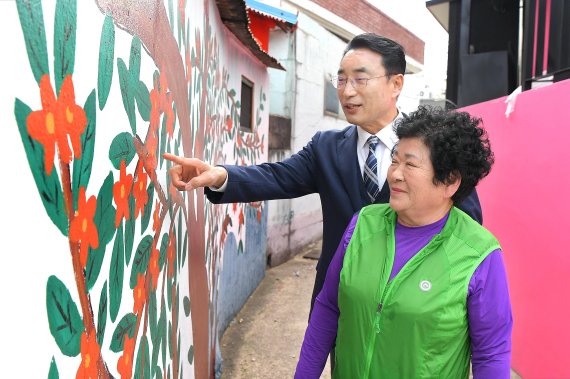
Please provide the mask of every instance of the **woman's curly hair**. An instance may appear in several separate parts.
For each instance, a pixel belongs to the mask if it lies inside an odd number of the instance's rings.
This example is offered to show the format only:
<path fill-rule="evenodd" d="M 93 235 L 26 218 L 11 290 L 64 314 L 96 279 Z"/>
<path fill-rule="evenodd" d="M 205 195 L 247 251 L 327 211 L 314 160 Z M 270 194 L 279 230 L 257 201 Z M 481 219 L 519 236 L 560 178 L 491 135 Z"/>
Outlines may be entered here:
<path fill-rule="evenodd" d="M 456 204 L 469 195 L 481 179 L 488 175 L 494 160 L 487 134 L 481 126 L 481 118 L 471 117 L 467 112 L 449 111 L 438 108 L 420 106 L 418 110 L 398 121 L 395 132 L 400 140 L 408 138 L 420 138 L 430 150 L 430 156 L 434 170 L 433 184 L 443 183 L 448 184 L 453 183 L 457 178 L 461 177 L 461 184 L 452 199 Z"/>

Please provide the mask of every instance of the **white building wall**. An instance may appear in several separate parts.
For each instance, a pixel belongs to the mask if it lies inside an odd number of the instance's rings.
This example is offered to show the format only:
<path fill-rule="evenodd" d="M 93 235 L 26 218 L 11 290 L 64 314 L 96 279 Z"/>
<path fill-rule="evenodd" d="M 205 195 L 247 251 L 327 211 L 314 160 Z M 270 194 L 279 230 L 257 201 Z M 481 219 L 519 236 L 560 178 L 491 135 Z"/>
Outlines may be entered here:
<path fill-rule="evenodd" d="M 280 161 L 303 148 L 319 130 L 340 129 L 347 125 L 339 105 L 340 116 L 336 117 L 324 113 L 324 99 L 325 81 L 336 73 L 346 42 L 329 32 L 312 19 L 301 12 L 298 17 L 298 27 L 293 35 L 287 35 L 277 30 L 271 37 L 270 54 L 278 59 L 287 69 L 287 73 L 270 70 L 270 113 L 292 118 L 291 150 L 269 151 L 269 160 L 273 162 Z M 322 218 L 320 200 L 316 193 L 301 198 L 271 201 L 268 207 L 268 252 L 270 264 L 274 265 L 282 263 L 294 255 L 305 245 L 322 237 Z"/>

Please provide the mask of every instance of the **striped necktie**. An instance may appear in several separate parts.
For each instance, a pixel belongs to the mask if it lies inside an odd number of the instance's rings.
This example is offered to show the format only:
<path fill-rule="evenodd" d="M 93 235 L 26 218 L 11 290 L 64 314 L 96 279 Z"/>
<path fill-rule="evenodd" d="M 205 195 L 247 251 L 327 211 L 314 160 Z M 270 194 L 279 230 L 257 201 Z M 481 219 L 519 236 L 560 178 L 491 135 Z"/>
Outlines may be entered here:
<path fill-rule="evenodd" d="M 380 191 L 379 186 L 377 172 L 377 161 L 375 153 L 375 149 L 379 142 L 379 138 L 376 136 L 372 136 L 368 138 L 369 149 L 369 153 L 364 166 L 364 173 L 363 177 L 366 190 L 371 202 L 374 203 L 379 192 Z"/>

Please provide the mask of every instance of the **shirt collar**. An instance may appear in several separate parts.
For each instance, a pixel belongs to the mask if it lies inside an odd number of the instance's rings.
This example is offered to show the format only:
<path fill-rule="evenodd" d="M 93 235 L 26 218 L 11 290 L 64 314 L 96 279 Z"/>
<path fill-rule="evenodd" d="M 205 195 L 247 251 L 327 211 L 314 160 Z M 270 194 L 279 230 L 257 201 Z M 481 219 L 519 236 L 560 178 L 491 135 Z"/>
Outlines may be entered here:
<path fill-rule="evenodd" d="M 376 135 L 385 146 L 391 151 L 397 142 L 398 139 L 394 131 L 394 124 L 396 120 L 403 118 L 402 112 L 398 111 L 398 114 L 391 123 L 387 125 L 379 131 Z M 358 137 L 357 146 L 359 149 L 363 149 L 367 143 L 368 139 L 372 134 L 369 133 L 357 125 L 357 129 Z"/>

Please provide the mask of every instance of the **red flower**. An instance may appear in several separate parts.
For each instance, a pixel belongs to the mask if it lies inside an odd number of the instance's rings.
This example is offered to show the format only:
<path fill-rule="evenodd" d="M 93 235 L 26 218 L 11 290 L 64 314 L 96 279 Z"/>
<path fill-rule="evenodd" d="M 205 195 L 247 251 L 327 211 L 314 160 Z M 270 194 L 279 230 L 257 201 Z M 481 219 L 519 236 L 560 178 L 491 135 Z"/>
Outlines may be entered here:
<path fill-rule="evenodd" d="M 85 187 L 81 186 L 78 199 L 78 208 L 70 225 L 69 234 L 70 241 L 80 243 L 80 259 L 82 267 L 86 266 L 88 254 L 88 247 L 90 246 L 95 250 L 98 246 L 98 230 L 93 220 L 96 210 L 96 196 L 91 196 L 88 201 L 86 200 Z"/>
<path fill-rule="evenodd" d="M 155 246 L 153 246 L 150 259 L 149 262 L 148 271 L 150 274 L 152 282 L 152 289 L 155 290 L 157 286 L 159 273 L 160 273 L 159 266 L 159 259 L 160 253 L 158 249 L 157 250 Z"/>
<path fill-rule="evenodd" d="M 81 378 L 81 379 L 86 378 L 99 379 L 99 373 L 97 363 L 100 357 L 100 348 L 97 342 L 95 330 L 92 330 L 88 337 L 85 331 L 81 336 L 81 354 L 82 360 L 80 365 L 76 374 L 76 379 Z"/>
<path fill-rule="evenodd" d="M 227 116 L 226 119 L 226 124 L 228 133 L 231 133 L 232 128 L 233 124 L 233 121 L 231 117 L 229 116 Z"/>
<path fill-rule="evenodd" d="M 239 219 L 239 225 L 243 225 L 244 223 L 244 216 L 243 209 L 240 210 Z"/>
<path fill-rule="evenodd" d="M 128 379 L 132 378 L 132 371 L 135 342 L 134 338 L 129 338 L 128 334 L 124 334 L 124 342 L 123 355 L 119 359 L 117 363 L 117 369 L 122 379 Z"/>
<path fill-rule="evenodd" d="M 175 257 L 176 245 L 175 246 L 176 241 L 175 237 L 172 233 L 169 240 L 169 244 L 167 248 L 167 260 L 169 265 L 168 268 L 168 276 L 172 278 L 174 271 L 174 261 Z"/>
<path fill-rule="evenodd" d="M 135 199 L 135 218 L 139 218 L 138 217 L 140 211 L 141 216 L 143 214 L 145 205 L 148 203 L 147 182 L 147 175 L 144 170 L 142 162 L 139 162 L 138 166 L 137 164 L 136 180 L 133 187 L 133 195 Z"/>
<path fill-rule="evenodd" d="M 234 213 L 237 211 L 237 203 L 233 203 L 232 205 L 232 209 Z"/>
<path fill-rule="evenodd" d="M 152 230 L 156 232 L 160 222 L 159 216 L 160 210 L 160 203 L 157 199 L 155 206 L 155 210 L 153 214 L 153 226 Z"/>
<path fill-rule="evenodd" d="M 257 214 L 257 219 L 259 223 L 261 220 L 261 216 L 262 214 L 260 209 L 258 209 Z"/>
<path fill-rule="evenodd" d="M 57 143 L 60 160 L 68 164 L 72 158 L 72 154 L 67 137 L 71 140 L 75 158 L 81 158 L 81 144 L 80 137 L 84 130 L 87 123 L 85 112 L 80 106 L 76 105 L 73 84 L 70 74 L 64 80 L 57 101 L 48 75 L 43 75 L 40 81 L 40 94 L 43 110 L 31 112 L 27 119 L 27 129 L 30 136 L 42 144 L 44 148 L 44 163 L 47 174 L 50 175 L 53 168 L 55 151 L 55 147 Z"/>
<path fill-rule="evenodd" d="M 146 295 L 145 280 L 143 275 L 140 272 L 137 276 L 137 284 L 133 290 L 134 303 L 133 310 L 133 314 L 139 314 L 142 310 L 144 306 L 146 299 Z"/>
<path fill-rule="evenodd" d="M 158 136 L 156 130 L 151 127 L 149 130 L 149 134 L 147 135 L 147 139 L 145 145 L 147 152 L 146 161 L 145 163 L 149 166 L 151 170 L 155 170 L 157 166 L 157 157 L 156 153 L 158 145 Z"/>
<path fill-rule="evenodd" d="M 115 222 L 115 226 L 118 227 L 124 216 L 127 221 L 130 217 L 129 206 L 128 201 L 132 186 L 133 182 L 132 174 L 126 175 L 126 165 L 124 160 L 122 160 L 120 170 L 120 180 L 113 185 L 113 194 L 115 203 L 117 207 L 116 212 Z"/>

